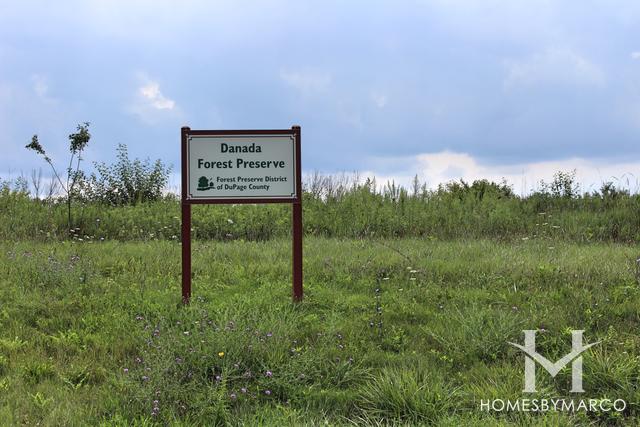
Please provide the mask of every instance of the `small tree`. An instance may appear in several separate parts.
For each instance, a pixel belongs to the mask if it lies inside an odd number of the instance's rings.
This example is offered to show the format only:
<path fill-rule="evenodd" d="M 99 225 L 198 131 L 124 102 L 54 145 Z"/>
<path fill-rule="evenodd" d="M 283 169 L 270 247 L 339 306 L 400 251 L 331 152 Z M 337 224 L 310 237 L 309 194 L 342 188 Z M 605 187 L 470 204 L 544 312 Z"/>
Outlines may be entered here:
<path fill-rule="evenodd" d="M 80 165 L 82 158 L 82 153 L 86 147 L 91 137 L 91 135 L 88 130 L 90 123 L 86 122 L 77 126 L 77 132 L 69 135 L 69 147 L 70 157 L 65 181 L 62 180 L 50 157 L 48 157 L 43 147 L 39 142 L 37 135 L 34 135 L 30 143 L 26 145 L 26 148 L 34 151 L 43 157 L 46 162 L 50 165 L 59 184 L 66 196 L 68 219 L 68 227 L 69 233 L 71 233 L 72 225 L 71 205 L 75 187 L 82 173 L 80 170 Z"/>
<path fill-rule="evenodd" d="M 548 192 L 552 197 L 559 198 L 571 199 L 579 197 L 579 193 L 580 189 L 579 185 L 576 181 L 576 171 L 575 169 L 570 172 L 559 171 L 554 174 L 552 183 L 546 183 L 541 181 L 543 192 Z"/>
<path fill-rule="evenodd" d="M 137 158 L 130 160 L 126 144 L 119 144 L 117 150 L 117 161 L 109 165 L 103 162 L 93 163 L 98 174 L 92 173 L 88 181 L 89 200 L 112 205 L 134 205 L 138 203 L 160 200 L 163 195 L 163 190 L 167 185 L 171 169 L 159 159 L 152 163 L 149 159 L 141 160 Z"/>

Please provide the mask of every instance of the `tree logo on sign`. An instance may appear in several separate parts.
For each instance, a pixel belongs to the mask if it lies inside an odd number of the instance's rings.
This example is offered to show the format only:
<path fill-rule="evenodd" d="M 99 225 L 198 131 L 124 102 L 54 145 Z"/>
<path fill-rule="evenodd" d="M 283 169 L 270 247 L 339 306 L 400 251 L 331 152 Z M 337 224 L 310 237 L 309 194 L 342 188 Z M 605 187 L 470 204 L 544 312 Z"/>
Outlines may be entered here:
<path fill-rule="evenodd" d="M 205 191 L 210 189 L 214 187 L 213 186 L 212 183 L 210 183 L 208 178 L 204 176 L 201 176 L 198 181 L 198 185 L 197 190 L 200 191 Z"/>

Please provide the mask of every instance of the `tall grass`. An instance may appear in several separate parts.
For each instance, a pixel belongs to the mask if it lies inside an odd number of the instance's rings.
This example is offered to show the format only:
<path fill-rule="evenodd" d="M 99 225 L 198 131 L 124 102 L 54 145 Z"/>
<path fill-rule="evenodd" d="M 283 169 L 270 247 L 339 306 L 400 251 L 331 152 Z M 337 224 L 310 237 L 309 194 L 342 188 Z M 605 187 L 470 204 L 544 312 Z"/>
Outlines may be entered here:
<path fill-rule="evenodd" d="M 382 246 L 371 241 L 309 237 L 306 242 L 304 303 L 291 304 L 289 243 L 285 238 L 264 242 L 194 242 L 194 293 L 190 307 L 180 305 L 180 246 L 174 242 L 1 242 L 0 249 L 0 425 L 9 425 L 368 425 L 373 426 L 466 425 L 633 425 L 640 416 L 638 309 L 640 294 L 630 262 L 637 258 L 637 248 L 618 244 L 581 245 L 559 241 L 551 250 L 545 241 L 496 242 L 491 240 L 440 242 L 401 238 Z M 571 329 L 584 329 L 586 342 L 602 342 L 584 355 L 584 398 L 623 398 L 630 404 L 624 413 L 556 414 L 482 412 L 480 400 L 522 398 L 524 356 L 507 342 L 523 342 L 522 329 L 538 329 L 536 350 L 555 362 L 571 349 Z M 555 379 L 540 370 L 537 376 L 538 397 L 571 397 L 571 369 L 567 366 Z"/>
<path fill-rule="evenodd" d="M 597 241 L 636 242 L 640 239 L 640 195 L 603 187 L 602 191 L 579 195 L 572 186 L 564 193 L 558 188 L 562 182 L 525 197 L 517 197 L 506 184 L 497 184 L 485 181 L 450 183 L 432 191 L 416 182 L 411 191 L 393 184 L 379 188 L 373 180 L 362 181 L 321 177 L 316 177 L 306 183 L 304 195 L 304 228 L 307 235 L 354 238 L 371 237 L 422 237 L 440 239 L 464 238 L 519 239 L 537 238 L 583 242 Z M 74 205 L 73 235 L 78 239 L 98 240 L 103 239 L 129 240 L 180 239 L 180 210 L 178 197 L 169 195 L 162 200 L 129 206 L 113 206 L 92 202 L 79 202 Z M 195 238 L 223 240 L 264 240 L 288 235 L 290 231 L 290 207 L 286 205 L 205 205 L 193 207 L 193 234 Z M 33 198 L 23 189 L 17 192 L 6 185 L 0 192 L 0 240 L 53 240 L 69 238 L 64 201 L 50 198 L 43 200 Z"/>

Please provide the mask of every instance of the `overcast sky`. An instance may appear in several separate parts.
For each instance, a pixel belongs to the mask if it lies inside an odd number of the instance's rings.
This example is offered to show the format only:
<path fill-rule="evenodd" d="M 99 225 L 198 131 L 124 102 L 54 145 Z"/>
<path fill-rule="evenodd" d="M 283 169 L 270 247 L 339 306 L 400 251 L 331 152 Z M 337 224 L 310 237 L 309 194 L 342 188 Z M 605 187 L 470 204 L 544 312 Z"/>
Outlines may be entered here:
<path fill-rule="evenodd" d="M 90 121 L 93 136 L 86 161 L 112 160 L 118 143 L 127 144 L 133 156 L 159 158 L 179 168 L 179 128 L 186 124 L 194 129 L 287 128 L 296 123 L 302 126 L 304 171 L 358 171 L 405 182 L 416 173 L 432 185 L 454 178 L 507 178 L 518 192 L 559 169 L 576 169 L 585 189 L 610 178 L 629 179 L 634 190 L 640 173 L 640 1 L 498 1 L 254 1 L 0 1 L 0 171 L 1 175 L 25 173 L 44 164 L 23 148 L 35 132 L 57 162 L 62 164 L 69 134 L 79 122 Z"/>

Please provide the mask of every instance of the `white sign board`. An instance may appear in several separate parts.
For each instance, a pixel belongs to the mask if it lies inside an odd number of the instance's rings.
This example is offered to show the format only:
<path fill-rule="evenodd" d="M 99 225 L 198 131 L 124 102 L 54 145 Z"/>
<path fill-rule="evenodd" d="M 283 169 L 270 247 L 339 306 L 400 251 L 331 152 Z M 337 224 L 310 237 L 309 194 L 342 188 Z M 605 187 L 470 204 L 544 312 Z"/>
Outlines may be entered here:
<path fill-rule="evenodd" d="M 295 136 L 291 134 L 247 135 L 191 135 L 187 139 L 187 199 L 192 200 L 257 199 L 295 199 L 297 195 L 296 188 L 296 145 Z"/>

